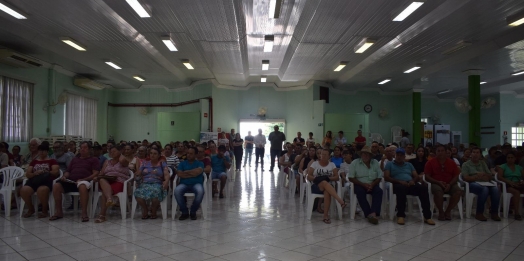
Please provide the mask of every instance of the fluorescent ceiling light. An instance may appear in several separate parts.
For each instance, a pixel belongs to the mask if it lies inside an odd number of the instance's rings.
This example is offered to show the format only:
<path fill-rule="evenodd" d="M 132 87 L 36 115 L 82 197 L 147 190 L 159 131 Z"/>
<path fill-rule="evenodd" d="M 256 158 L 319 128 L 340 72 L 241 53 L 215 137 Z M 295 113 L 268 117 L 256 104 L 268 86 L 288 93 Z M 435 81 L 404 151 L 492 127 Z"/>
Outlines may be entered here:
<path fill-rule="evenodd" d="M 514 76 L 515 76 L 519 75 L 524 74 L 524 70 L 511 74 Z"/>
<path fill-rule="evenodd" d="M 333 70 L 337 72 L 342 70 L 347 64 L 349 62 L 340 62 L 340 64 Z"/>
<path fill-rule="evenodd" d="M 279 18 L 280 14 L 280 12 L 283 0 L 270 0 L 269 3 L 269 18 Z"/>
<path fill-rule="evenodd" d="M 520 13 L 515 14 L 506 18 L 507 24 L 510 26 L 518 26 L 524 24 L 524 12 L 520 12 Z"/>
<path fill-rule="evenodd" d="M 486 82 L 480 82 L 481 85 L 484 84 L 488 83 Z"/>
<path fill-rule="evenodd" d="M 355 53 L 362 53 L 366 51 L 369 48 L 375 43 L 375 40 L 364 38 L 355 48 Z"/>
<path fill-rule="evenodd" d="M 262 70 L 268 70 L 269 68 L 269 60 L 263 60 L 262 63 Z"/>
<path fill-rule="evenodd" d="M 439 95 L 451 92 L 453 90 L 449 89 L 446 89 L 448 90 L 444 90 L 437 93 Z"/>
<path fill-rule="evenodd" d="M 272 51 L 274 44 L 274 36 L 272 35 L 266 35 L 264 41 L 264 52 L 272 52 Z"/>
<path fill-rule="evenodd" d="M 170 51 L 178 51 L 175 45 L 170 36 L 163 36 L 161 37 L 162 41 Z"/>
<path fill-rule="evenodd" d="M 418 1 L 414 2 L 413 2 L 399 14 L 394 18 L 393 17 L 393 21 L 402 21 L 405 19 L 414 12 L 421 6 L 425 3 L 424 2 Z"/>
<path fill-rule="evenodd" d="M 402 46 L 402 43 L 397 44 L 394 48 L 395 49 L 399 48 L 398 47 Z"/>
<path fill-rule="evenodd" d="M 382 85 L 391 81 L 391 79 L 386 79 L 382 81 L 378 83 L 378 84 Z"/>
<path fill-rule="evenodd" d="M 467 47 L 472 45 L 472 43 L 467 41 L 461 41 L 454 46 L 448 49 L 441 53 L 444 55 L 448 55 L 454 53 Z"/>
<path fill-rule="evenodd" d="M 418 65 L 416 66 L 411 68 L 411 69 L 404 71 L 405 74 L 410 73 L 417 70 L 421 68 L 422 67 Z"/>
<path fill-rule="evenodd" d="M 151 15 L 138 0 L 126 0 L 126 1 L 135 11 L 141 18 L 146 18 L 151 17 Z"/>
<path fill-rule="evenodd" d="M 185 59 L 186 60 L 182 60 L 182 62 L 186 67 L 187 69 L 192 70 L 195 68 L 191 65 L 189 60 Z"/>
<path fill-rule="evenodd" d="M 145 80 L 146 79 L 140 76 L 136 75 L 134 76 L 133 77 L 133 78 L 141 82 L 144 82 Z"/>
<path fill-rule="evenodd" d="M 17 19 L 27 19 L 27 15 L 25 15 L 21 12 L 20 11 L 16 11 L 15 8 L 8 4 L 4 2 L 0 2 L 0 10 L 1 10 L 14 17 Z"/>
<path fill-rule="evenodd" d="M 266 82 L 267 81 L 267 77 L 266 76 L 262 76 L 261 78 L 261 82 Z"/>
<path fill-rule="evenodd" d="M 79 51 L 86 51 L 86 48 L 81 45 L 74 40 L 68 37 L 67 37 L 60 38 L 61 41 L 78 50 Z"/>
<path fill-rule="evenodd" d="M 115 69 L 122 69 L 120 66 L 111 61 L 106 61 L 105 63 L 107 64 Z"/>

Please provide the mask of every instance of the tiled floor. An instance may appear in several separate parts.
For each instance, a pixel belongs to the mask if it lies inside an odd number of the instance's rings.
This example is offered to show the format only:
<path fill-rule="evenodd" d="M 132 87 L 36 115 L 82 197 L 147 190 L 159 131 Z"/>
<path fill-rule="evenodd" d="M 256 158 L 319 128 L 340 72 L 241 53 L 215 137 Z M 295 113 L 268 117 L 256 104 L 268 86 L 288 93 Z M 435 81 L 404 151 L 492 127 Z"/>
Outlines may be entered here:
<path fill-rule="evenodd" d="M 267 171 L 261 174 L 248 169 L 239 173 L 233 186 L 233 197 L 222 199 L 214 198 L 206 221 L 200 218 L 196 221 L 144 220 L 140 218 L 121 220 L 119 210 L 112 211 L 108 222 L 101 224 L 79 222 L 79 216 L 69 211 L 64 219 L 55 222 L 34 218 L 20 220 L 15 210 L 9 219 L 0 218 L 0 261 L 35 260 L 158 260 L 238 260 L 242 261 L 257 260 L 426 260 L 524 260 L 524 222 L 505 219 L 501 222 L 480 222 L 470 219 L 439 222 L 434 227 L 422 224 L 416 216 L 408 217 L 406 226 L 400 226 L 389 220 L 381 220 L 379 225 L 373 226 L 358 216 L 354 221 L 349 220 L 346 207 L 343 220 L 332 219 L 333 223 L 328 225 L 321 222 L 321 215 L 315 212 L 310 222 L 306 219 L 303 204 L 298 204 L 298 196 L 290 200 L 287 191 L 276 187 L 274 175 Z"/>

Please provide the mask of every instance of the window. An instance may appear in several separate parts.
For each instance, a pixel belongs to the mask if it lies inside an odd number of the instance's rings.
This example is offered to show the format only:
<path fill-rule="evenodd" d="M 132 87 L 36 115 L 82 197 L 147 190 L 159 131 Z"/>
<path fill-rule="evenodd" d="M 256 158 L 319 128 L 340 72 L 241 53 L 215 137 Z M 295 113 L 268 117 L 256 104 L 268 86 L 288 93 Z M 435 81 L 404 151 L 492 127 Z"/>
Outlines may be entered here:
<path fill-rule="evenodd" d="M 68 98 L 66 104 L 66 135 L 82 136 L 82 138 L 87 139 L 91 139 L 96 140 L 97 120 L 97 100 L 78 95 L 68 93 Z"/>
<path fill-rule="evenodd" d="M 428 118 L 421 118 L 421 122 L 428 123 Z"/>
<path fill-rule="evenodd" d="M 6 77 L 0 76 L 0 95 L 1 139 L 7 142 L 28 142 L 32 136 L 32 116 L 33 92 L 34 84 Z"/>
<path fill-rule="evenodd" d="M 511 138 L 511 143 L 513 147 L 522 146 L 522 144 L 524 141 L 524 127 L 512 127 Z"/>

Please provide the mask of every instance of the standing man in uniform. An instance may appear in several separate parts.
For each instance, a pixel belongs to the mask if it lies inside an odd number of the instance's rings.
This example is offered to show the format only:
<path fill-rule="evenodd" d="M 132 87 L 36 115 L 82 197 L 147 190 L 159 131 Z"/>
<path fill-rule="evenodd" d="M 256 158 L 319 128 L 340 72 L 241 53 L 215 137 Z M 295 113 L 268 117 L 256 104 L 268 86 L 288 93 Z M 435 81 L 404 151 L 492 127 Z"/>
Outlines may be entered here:
<path fill-rule="evenodd" d="M 251 168 L 251 159 L 253 148 L 254 141 L 254 137 L 251 135 L 251 131 L 248 131 L 248 136 L 246 136 L 244 140 L 245 153 L 244 164 L 243 166 L 245 169 L 248 157 L 249 155 L 249 164 L 248 164 Z"/>
<path fill-rule="evenodd" d="M 274 132 L 271 132 L 269 136 L 269 140 L 271 144 L 270 151 L 270 158 L 271 162 L 270 171 L 273 171 L 275 162 L 275 158 L 279 158 L 282 151 L 282 144 L 286 139 L 285 134 L 279 131 L 279 129 L 278 125 L 274 125 Z"/>
<path fill-rule="evenodd" d="M 261 170 L 264 171 L 264 166 L 263 168 L 264 163 L 265 149 L 266 139 L 265 135 L 262 134 L 262 130 L 258 128 L 258 135 L 254 137 L 254 143 L 256 147 L 255 150 L 256 157 L 255 166 L 255 171 L 256 171 L 258 167 L 259 159 L 260 157 L 261 166 Z"/>

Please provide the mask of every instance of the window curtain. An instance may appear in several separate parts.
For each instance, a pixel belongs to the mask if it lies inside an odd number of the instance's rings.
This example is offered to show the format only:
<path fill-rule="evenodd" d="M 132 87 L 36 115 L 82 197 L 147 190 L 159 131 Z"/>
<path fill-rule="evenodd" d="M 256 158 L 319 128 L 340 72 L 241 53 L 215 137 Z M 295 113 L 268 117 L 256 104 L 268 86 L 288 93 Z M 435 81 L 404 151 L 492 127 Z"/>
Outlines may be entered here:
<path fill-rule="evenodd" d="M 88 98 L 81 96 L 73 94 L 68 93 L 68 98 L 66 104 L 66 134 L 68 135 L 81 136 L 85 139 L 91 139 L 96 140 L 97 120 L 97 100 Z"/>
<path fill-rule="evenodd" d="M 28 142 L 32 137 L 33 124 L 32 116 L 33 92 L 34 84 L 6 77 L 0 77 L 0 104 L 1 132 L 2 140 L 9 142 Z"/>

